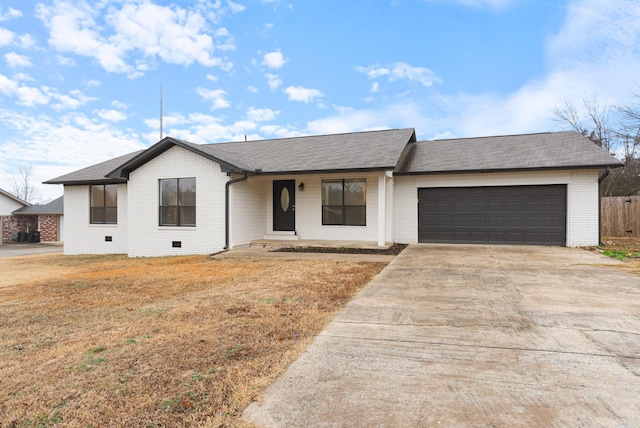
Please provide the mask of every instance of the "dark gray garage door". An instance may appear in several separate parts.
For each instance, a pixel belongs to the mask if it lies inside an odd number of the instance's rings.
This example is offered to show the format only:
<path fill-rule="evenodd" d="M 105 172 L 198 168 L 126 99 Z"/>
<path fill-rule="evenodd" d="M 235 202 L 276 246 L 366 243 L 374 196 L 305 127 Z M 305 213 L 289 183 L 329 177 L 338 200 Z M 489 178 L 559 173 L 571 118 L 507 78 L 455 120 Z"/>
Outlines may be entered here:
<path fill-rule="evenodd" d="M 448 243 L 524 244 L 531 245 L 566 245 L 566 185 L 549 185 L 547 186 L 510 186 L 488 187 L 436 188 L 418 188 L 419 242 Z"/>

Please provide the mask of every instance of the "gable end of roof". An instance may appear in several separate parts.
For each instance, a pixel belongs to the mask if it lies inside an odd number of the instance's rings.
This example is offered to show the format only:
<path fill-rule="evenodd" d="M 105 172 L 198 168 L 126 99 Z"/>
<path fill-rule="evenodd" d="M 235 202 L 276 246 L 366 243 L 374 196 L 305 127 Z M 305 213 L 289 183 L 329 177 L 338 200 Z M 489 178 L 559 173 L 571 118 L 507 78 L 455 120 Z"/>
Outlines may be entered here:
<path fill-rule="evenodd" d="M 19 203 L 25 206 L 30 206 L 31 204 L 6 191 L 0 188 L 0 194 L 1 194 L 13 200 L 14 201 Z"/>
<path fill-rule="evenodd" d="M 170 137 L 165 137 L 164 139 L 142 152 L 112 171 L 106 174 L 106 177 L 116 179 L 128 179 L 131 172 L 140 167 L 175 146 L 180 147 L 193 153 L 204 157 L 219 164 L 223 172 L 244 172 L 242 168 L 227 161 L 204 151 L 198 145 Z"/>

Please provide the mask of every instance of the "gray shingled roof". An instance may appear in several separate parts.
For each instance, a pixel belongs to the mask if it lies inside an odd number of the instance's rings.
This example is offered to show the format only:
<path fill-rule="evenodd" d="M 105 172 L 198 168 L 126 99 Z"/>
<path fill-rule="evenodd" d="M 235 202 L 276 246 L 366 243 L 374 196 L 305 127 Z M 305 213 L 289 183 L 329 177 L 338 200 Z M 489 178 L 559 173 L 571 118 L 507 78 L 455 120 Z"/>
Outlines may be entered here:
<path fill-rule="evenodd" d="M 207 151 L 202 149 L 204 146 L 177 139 L 172 137 L 166 137 L 149 148 L 128 159 L 125 163 L 119 165 L 113 170 L 108 172 L 106 175 L 111 178 L 120 179 L 128 179 L 130 172 L 136 169 L 173 147 L 178 146 L 202 156 L 219 164 L 223 172 L 244 171 L 251 171 L 252 169 L 249 165 L 232 155 L 228 154 L 222 153 L 225 157 L 220 157 L 218 152 L 213 150 Z"/>
<path fill-rule="evenodd" d="M 260 170 L 264 173 L 294 173 L 320 171 L 394 169 L 408 141 L 415 141 L 415 132 L 413 128 L 388 130 L 289 138 L 283 139 L 264 140 L 230 143 L 220 143 L 201 146 L 202 150 L 221 159 L 240 159 L 252 171 Z"/>
<path fill-rule="evenodd" d="M 132 153 L 73 172 L 45 182 L 47 184 L 89 184 L 126 181 L 129 173 L 170 148 L 177 145 L 221 164 L 223 171 L 258 173 L 300 173 L 304 172 L 393 169 L 408 142 L 415 142 L 415 130 L 412 128 L 278 139 L 223 143 L 200 145 L 168 137 L 146 150 Z"/>
<path fill-rule="evenodd" d="M 413 128 L 401 129 L 265 140 L 199 145 L 168 137 L 146 150 L 135 152 L 88 167 L 45 182 L 49 184 L 88 184 L 125 182 L 130 172 L 172 147 L 177 145 L 221 164 L 224 171 L 272 174 L 334 171 L 394 169 L 396 175 L 436 173 L 541 169 L 618 167 L 622 165 L 619 161 L 576 132 L 561 132 L 415 142 L 415 132 Z"/>
<path fill-rule="evenodd" d="M 415 132 L 413 128 L 391 130 L 299 137 L 281 139 L 261 140 L 200 145 L 168 137 L 109 173 L 110 177 L 127 178 L 129 173 L 173 146 L 177 145 L 221 164 L 222 170 L 228 172 L 269 173 L 299 173 L 303 172 L 390 169 L 394 168 L 406 144 L 410 141 L 415 141 Z"/>
<path fill-rule="evenodd" d="M 140 150 L 93 165 L 73 172 L 44 182 L 46 184 L 85 184 L 114 183 L 127 181 L 122 179 L 108 179 L 104 176 L 137 155 L 144 151 Z"/>
<path fill-rule="evenodd" d="M 63 215 L 63 196 L 62 196 L 46 204 L 41 205 L 39 204 L 23 207 L 17 210 L 13 211 L 14 214 L 18 214 L 49 215 Z"/>
<path fill-rule="evenodd" d="M 425 141 L 408 144 L 394 172 L 397 175 L 433 173 L 541 169 L 558 169 L 617 167 L 623 164 L 614 157 L 575 131 L 560 132 L 488 137 Z"/>

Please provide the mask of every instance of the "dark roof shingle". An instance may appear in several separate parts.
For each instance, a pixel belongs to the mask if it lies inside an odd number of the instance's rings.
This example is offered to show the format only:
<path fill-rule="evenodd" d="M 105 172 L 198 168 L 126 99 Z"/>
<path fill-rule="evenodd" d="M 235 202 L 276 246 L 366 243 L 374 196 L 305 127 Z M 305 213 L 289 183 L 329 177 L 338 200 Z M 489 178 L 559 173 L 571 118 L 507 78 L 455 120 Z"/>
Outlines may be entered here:
<path fill-rule="evenodd" d="M 46 204 L 37 204 L 20 208 L 20 209 L 13 211 L 14 214 L 53 215 L 63 215 L 63 196 L 60 197 Z"/>
<path fill-rule="evenodd" d="M 560 169 L 616 167 L 623 164 L 576 131 L 546 133 L 425 141 L 408 144 L 394 172 L 397 175 L 434 173 L 542 169 Z"/>
<path fill-rule="evenodd" d="M 264 173 L 294 173 L 319 171 L 393 169 L 408 142 L 415 141 L 415 132 L 413 128 L 301 137 L 229 143 L 220 143 L 201 146 L 202 150 L 222 159 L 239 158 L 254 171 L 260 170 Z"/>
<path fill-rule="evenodd" d="M 124 155 L 72 172 L 44 182 L 46 184 L 66 184 L 70 185 L 77 184 L 87 184 L 110 183 L 124 182 L 127 180 L 121 179 L 109 179 L 104 176 L 144 151 L 140 150 L 135 152 Z"/>

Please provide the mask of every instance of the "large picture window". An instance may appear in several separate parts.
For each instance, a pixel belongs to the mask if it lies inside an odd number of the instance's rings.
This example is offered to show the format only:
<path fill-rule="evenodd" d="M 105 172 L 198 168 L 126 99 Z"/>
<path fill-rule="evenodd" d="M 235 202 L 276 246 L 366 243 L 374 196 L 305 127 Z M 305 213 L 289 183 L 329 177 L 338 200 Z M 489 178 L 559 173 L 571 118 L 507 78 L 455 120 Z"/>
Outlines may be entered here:
<path fill-rule="evenodd" d="M 109 184 L 105 185 L 90 185 L 90 224 L 117 224 L 117 184 Z"/>
<path fill-rule="evenodd" d="M 339 225 L 362 226 L 366 225 L 366 179 L 331 179 L 329 180 L 322 180 L 322 225 Z"/>
<path fill-rule="evenodd" d="M 196 178 L 178 178 L 176 179 L 164 179 L 160 180 L 160 226 L 196 226 Z"/>

